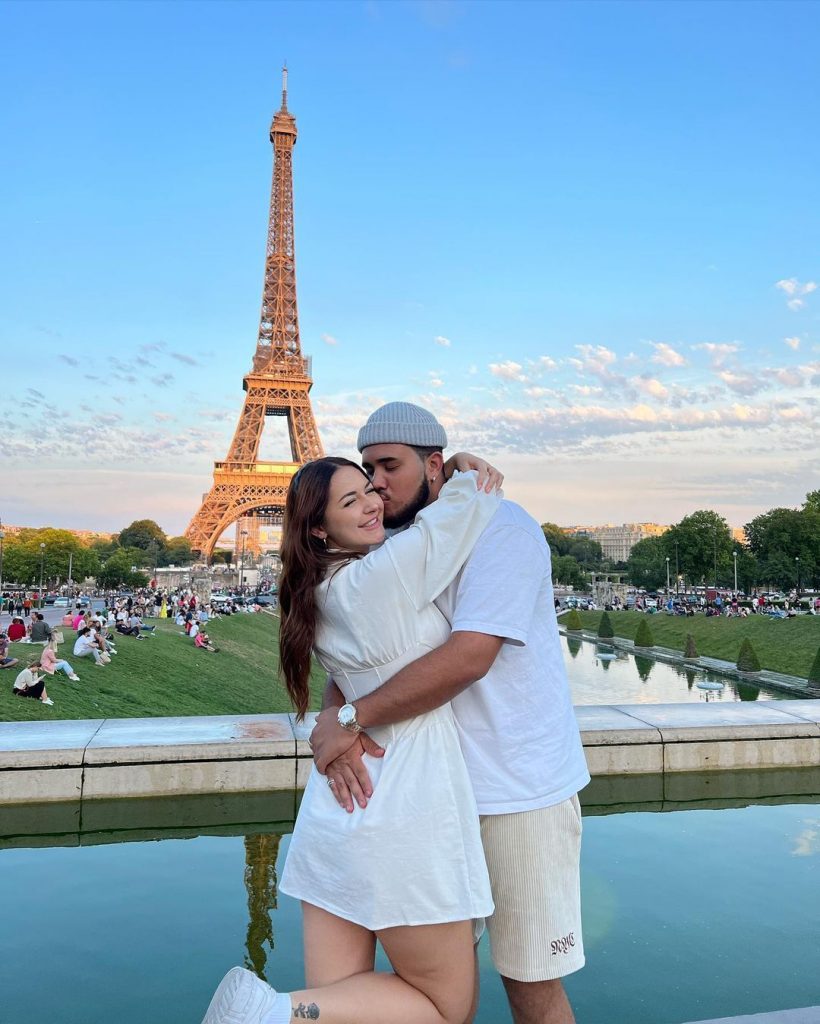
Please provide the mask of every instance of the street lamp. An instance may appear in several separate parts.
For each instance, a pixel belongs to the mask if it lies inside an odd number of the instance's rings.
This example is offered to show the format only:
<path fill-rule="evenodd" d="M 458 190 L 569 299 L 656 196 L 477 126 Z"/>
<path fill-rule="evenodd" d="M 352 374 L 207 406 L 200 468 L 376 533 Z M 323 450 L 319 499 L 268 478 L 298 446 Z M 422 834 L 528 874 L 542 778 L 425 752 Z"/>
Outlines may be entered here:
<path fill-rule="evenodd" d="M 41 560 L 40 569 L 40 579 L 39 590 L 40 608 L 42 609 L 44 603 L 43 596 L 43 583 L 44 561 L 45 543 L 41 542 L 40 545 Z"/>
<path fill-rule="evenodd" d="M 801 584 L 800 575 L 800 559 L 798 555 L 795 558 L 796 565 L 797 585 L 797 589 L 796 594 L 797 600 L 799 603 L 800 597 Z"/>
<path fill-rule="evenodd" d="M 713 553 L 714 575 L 714 584 L 716 593 L 718 589 L 717 568 L 717 527 L 713 526 Z"/>
<path fill-rule="evenodd" d="M 670 557 L 667 555 L 665 559 L 666 563 L 666 591 L 668 596 L 670 588 Z"/>
<path fill-rule="evenodd" d="M 734 568 L 734 591 L 736 595 L 738 591 L 737 570 L 737 563 L 738 553 L 735 549 L 733 552 Z"/>
<path fill-rule="evenodd" d="M 2 529 L 2 524 L 0 524 L 0 610 L 2 610 L 3 580 L 3 540 L 5 535 Z"/>
<path fill-rule="evenodd" d="M 242 539 L 240 566 L 240 594 L 244 594 L 244 568 L 245 546 L 245 539 L 248 535 L 248 531 L 242 529 L 241 533 Z"/>
<path fill-rule="evenodd" d="M 678 552 L 678 541 L 676 540 L 674 545 L 675 547 L 675 554 L 676 576 L 676 596 L 679 596 L 680 573 L 679 569 Z"/>

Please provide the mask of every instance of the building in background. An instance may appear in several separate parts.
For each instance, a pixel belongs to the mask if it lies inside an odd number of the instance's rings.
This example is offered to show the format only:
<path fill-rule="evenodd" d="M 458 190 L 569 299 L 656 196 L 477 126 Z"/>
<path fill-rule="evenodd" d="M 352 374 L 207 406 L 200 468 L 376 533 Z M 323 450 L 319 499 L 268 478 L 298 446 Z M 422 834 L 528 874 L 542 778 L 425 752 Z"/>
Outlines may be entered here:
<path fill-rule="evenodd" d="M 670 526 L 651 523 L 628 523 L 620 525 L 607 524 L 602 526 L 575 526 L 562 528 L 568 535 L 588 538 L 597 542 L 602 546 L 603 559 L 614 562 L 627 562 L 632 549 L 638 542 L 647 538 L 660 536 L 668 530 Z"/>

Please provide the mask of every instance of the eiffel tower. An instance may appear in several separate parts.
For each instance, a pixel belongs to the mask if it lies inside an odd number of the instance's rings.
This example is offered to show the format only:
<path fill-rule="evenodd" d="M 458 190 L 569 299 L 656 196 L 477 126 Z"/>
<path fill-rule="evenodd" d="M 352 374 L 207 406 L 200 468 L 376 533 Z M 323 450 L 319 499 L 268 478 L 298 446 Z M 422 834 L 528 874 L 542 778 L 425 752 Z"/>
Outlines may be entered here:
<path fill-rule="evenodd" d="M 269 133 L 274 155 L 264 282 L 258 339 L 251 371 L 244 378 L 245 403 L 225 461 L 215 463 L 213 484 L 185 532 L 192 546 L 209 559 L 221 534 L 238 519 L 250 526 L 248 550 L 258 552 L 258 516 L 282 518 L 289 481 L 303 463 L 324 455 L 309 397 L 312 385 L 310 360 L 302 357 L 299 336 L 295 272 L 292 155 L 297 135 L 295 118 L 287 109 L 287 69 L 283 69 L 282 107 L 274 116 Z M 286 416 L 292 461 L 266 462 L 257 458 L 267 416 Z"/>

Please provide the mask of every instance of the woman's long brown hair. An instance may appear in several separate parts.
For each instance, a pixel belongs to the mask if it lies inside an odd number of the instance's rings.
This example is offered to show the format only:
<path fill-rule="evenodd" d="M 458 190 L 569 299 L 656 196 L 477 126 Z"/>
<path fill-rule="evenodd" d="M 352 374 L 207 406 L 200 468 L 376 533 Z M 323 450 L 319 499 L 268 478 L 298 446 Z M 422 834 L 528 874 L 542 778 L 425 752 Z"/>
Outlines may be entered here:
<path fill-rule="evenodd" d="M 304 717 L 309 705 L 309 679 L 316 628 L 316 589 L 331 568 L 358 556 L 350 552 L 328 551 L 324 541 L 312 534 L 310 530 L 322 526 L 327 508 L 331 479 L 339 467 L 351 467 L 366 475 L 356 463 L 343 458 L 327 457 L 305 464 L 296 474 L 290 484 L 286 501 L 281 555 L 282 565 L 279 587 L 280 629 L 280 669 L 299 721 Z"/>

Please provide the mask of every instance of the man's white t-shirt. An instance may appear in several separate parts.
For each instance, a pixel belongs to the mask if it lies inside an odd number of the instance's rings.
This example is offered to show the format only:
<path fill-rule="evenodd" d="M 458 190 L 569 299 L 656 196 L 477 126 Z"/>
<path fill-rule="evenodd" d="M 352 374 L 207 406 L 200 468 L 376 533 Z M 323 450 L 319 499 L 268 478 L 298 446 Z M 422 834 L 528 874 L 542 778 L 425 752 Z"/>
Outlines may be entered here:
<path fill-rule="evenodd" d="M 479 632 L 504 638 L 504 642 L 489 672 L 451 701 L 480 814 L 504 814 L 551 806 L 573 796 L 590 781 L 574 711 L 560 644 L 552 587 L 550 550 L 539 524 L 520 506 L 505 500 L 479 539 L 459 576 L 435 602 L 455 631 Z"/>

